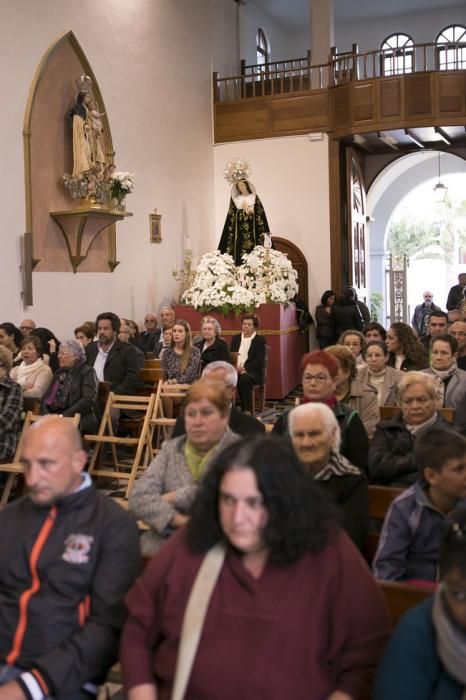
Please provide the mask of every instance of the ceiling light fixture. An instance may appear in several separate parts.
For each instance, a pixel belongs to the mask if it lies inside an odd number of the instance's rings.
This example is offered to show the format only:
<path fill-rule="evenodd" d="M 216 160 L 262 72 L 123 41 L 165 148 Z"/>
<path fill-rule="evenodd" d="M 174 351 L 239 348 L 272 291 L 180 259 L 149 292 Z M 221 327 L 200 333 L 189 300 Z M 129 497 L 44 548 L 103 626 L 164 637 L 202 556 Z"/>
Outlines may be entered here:
<path fill-rule="evenodd" d="M 440 177 L 440 151 L 438 154 L 438 182 L 433 189 L 434 191 L 435 203 L 444 203 L 446 199 L 448 188 L 441 182 Z"/>

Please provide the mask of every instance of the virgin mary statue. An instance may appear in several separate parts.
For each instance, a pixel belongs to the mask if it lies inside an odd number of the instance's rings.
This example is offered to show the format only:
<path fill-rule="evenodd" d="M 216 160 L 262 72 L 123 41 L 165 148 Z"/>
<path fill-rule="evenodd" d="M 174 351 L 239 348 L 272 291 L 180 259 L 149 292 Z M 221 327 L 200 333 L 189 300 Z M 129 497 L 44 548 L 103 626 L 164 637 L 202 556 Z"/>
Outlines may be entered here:
<path fill-rule="evenodd" d="M 221 252 L 230 254 L 234 259 L 237 266 L 242 265 L 242 255 L 250 252 L 258 245 L 264 245 L 264 236 L 270 232 L 264 208 L 252 184 L 247 178 L 248 164 L 238 160 L 228 165 L 224 175 L 228 180 L 233 182 L 229 208 L 218 248 Z M 231 169 L 234 164 L 237 171 Z"/>

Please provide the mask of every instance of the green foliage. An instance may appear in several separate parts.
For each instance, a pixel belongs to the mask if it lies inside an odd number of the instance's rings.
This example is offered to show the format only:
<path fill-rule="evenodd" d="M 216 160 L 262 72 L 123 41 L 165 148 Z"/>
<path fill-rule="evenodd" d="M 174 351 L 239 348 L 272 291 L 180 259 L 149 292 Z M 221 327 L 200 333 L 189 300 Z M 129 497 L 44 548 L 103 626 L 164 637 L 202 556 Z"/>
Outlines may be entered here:
<path fill-rule="evenodd" d="M 374 292 L 370 294 L 370 312 L 372 321 L 380 321 L 383 304 L 383 295 L 378 292 Z"/>

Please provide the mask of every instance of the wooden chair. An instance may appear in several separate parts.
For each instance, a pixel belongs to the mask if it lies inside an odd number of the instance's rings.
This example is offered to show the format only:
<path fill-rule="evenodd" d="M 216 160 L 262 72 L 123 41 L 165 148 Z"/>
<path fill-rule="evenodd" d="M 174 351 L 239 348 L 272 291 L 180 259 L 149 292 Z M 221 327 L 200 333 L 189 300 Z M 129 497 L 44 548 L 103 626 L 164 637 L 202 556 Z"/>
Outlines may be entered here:
<path fill-rule="evenodd" d="M 160 367 L 145 367 L 139 371 L 139 378 L 142 383 L 148 385 L 152 385 L 156 389 L 159 381 L 164 381 L 165 371 Z"/>
<path fill-rule="evenodd" d="M 236 368 L 237 368 L 238 362 L 238 352 L 234 352 L 230 351 L 230 363 Z"/>
<path fill-rule="evenodd" d="M 265 409 L 266 386 L 267 370 L 268 358 L 269 346 L 266 346 L 265 352 L 264 373 L 264 383 L 261 385 L 254 385 L 252 389 L 252 413 L 254 417 L 258 413 L 262 413 Z"/>
<path fill-rule="evenodd" d="M 421 603 L 427 598 L 432 595 L 435 589 L 435 584 L 428 585 L 422 586 L 403 582 L 376 580 L 383 593 L 388 606 L 393 626 L 394 628 L 402 616 L 411 608 Z"/>
<path fill-rule="evenodd" d="M 90 476 L 121 480 L 127 483 L 124 497 L 128 497 L 140 468 L 145 468 L 150 462 L 154 455 L 152 447 L 152 432 L 150 424 L 150 420 L 154 412 L 155 403 L 159 400 L 159 394 L 152 393 L 148 396 L 134 396 L 118 395 L 110 392 L 97 435 L 85 435 L 84 440 L 95 445 L 89 468 Z M 137 422 L 139 432 L 139 436 L 115 436 L 112 419 L 116 411 L 129 411 L 140 414 L 140 419 L 129 419 Z M 127 446 L 134 450 L 134 456 L 129 460 L 120 461 L 118 454 L 118 447 Z M 113 461 L 108 465 L 103 464 L 103 453 L 105 445 L 109 445 Z"/>
<path fill-rule="evenodd" d="M 402 488 L 369 485 L 368 489 L 370 530 L 368 534 L 364 548 L 364 554 L 368 562 L 371 563 L 376 553 L 380 535 L 380 530 L 388 510 L 392 502 L 403 492 Z"/>
<path fill-rule="evenodd" d="M 400 412 L 401 408 L 398 406 L 380 406 L 380 412 L 381 420 L 386 420 L 391 418 L 395 416 Z M 440 414 L 448 421 L 454 424 L 455 414 L 455 409 L 450 407 L 441 407 L 437 409 Z"/>
<path fill-rule="evenodd" d="M 7 473 L 8 475 L 2 494 L 0 501 L 0 507 L 6 505 L 9 499 L 13 486 L 18 475 L 22 475 L 24 471 L 21 459 L 25 434 L 32 423 L 43 417 L 29 410 L 27 411 L 12 463 L 0 464 L 0 473 Z M 62 417 L 62 420 L 71 422 L 74 426 L 78 427 L 81 418 L 80 414 L 76 414 L 72 417 Z"/>
<path fill-rule="evenodd" d="M 161 359 L 159 358 L 156 358 L 152 359 L 146 359 L 144 365 L 144 369 L 160 369 L 161 367 Z"/>
<path fill-rule="evenodd" d="M 149 423 L 155 431 L 156 428 L 156 452 L 162 440 L 170 439 L 172 430 L 176 423 L 176 418 L 166 417 L 164 413 L 163 402 L 163 398 L 173 398 L 183 400 L 187 392 L 187 385 L 171 384 L 164 382 L 159 382 L 158 392 L 159 400 L 154 408 L 153 415 Z"/>

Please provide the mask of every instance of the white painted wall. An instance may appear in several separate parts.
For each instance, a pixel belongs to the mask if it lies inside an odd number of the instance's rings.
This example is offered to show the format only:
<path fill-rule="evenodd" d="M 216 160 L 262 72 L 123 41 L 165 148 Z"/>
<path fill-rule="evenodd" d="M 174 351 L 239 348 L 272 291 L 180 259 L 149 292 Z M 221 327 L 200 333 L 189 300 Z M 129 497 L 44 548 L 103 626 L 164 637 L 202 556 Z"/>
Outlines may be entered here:
<path fill-rule="evenodd" d="M 240 6 L 240 32 L 241 58 L 246 60 L 247 65 L 256 64 L 257 29 L 261 27 L 265 32 L 270 44 L 270 61 L 278 61 L 291 58 L 305 57 L 310 46 L 309 27 L 308 19 L 301 33 L 290 32 L 253 4 L 249 2 L 248 4 Z"/>
<path fill-rule="evenodd" d="M 206 250 L 213 239 L 213 176 L 211 80 L 210 0 L 121 0 L 110 2 L 55 0 L 20 0 L 14 3 L 2 2 L 2 21 L 0 25 L 0 43 L 2 50 L 0 72 L 4 94 L 9 96 L 0 120 L 0 147 L 2 166 L 9 176 L 3 179 L 2 194 L 0 277 L 2 284 L 0 319 L 18 322 L 26 315 L 51 328 L 62 338 L 70 336 L 75 325 L 105 309 L 140 320 L 147 310 L 156 309 L 175 293 L 177 286 L 171 275 L 173 260 L 181 258 L 184 235 L 190 237 L 195 254 Z M 126 201 L 133 217 L 117 225 L 118 257 L 121 263 L 113 274 L 67 273 L 33 273 L 34 306 L 24 312 L 20 301 L 19 238 L 25 228 L 22 122 L 29 89 L 36 67 L 47 47 L 58 36 L 69 29 L 73 31 L 85 52 L 99 82 L 111 124 L 117 167 L 136 173 L 136 190 Z M 162 215 L 162 244 L 150 244 L 148 215 L 156 206 Z"/>
<path fill-rule="evenodd" d="M 212 48 L 212 71 L 218 72 L 220 77 L 240 75 L 240 61 L 239 22 L 239 11 L 237 3 L 233 0 L 210 0 L 210 33 Z"/>
<path fill-rule="evenodd" d="M 229 204 L 231 185 L 223 178 L 223 171 L 228 161 L 239 156 L 248 161 L 251 168 L 251 179 L 264 206 L 272 234 L 289 239 L 299 247 L 306 257 L 309 267 L 309 301 L 312 314 L 323 292 L 330 284 L 330 232 L 329 211 L 328 144 L 325 136 L 319 141 L 311 141 L 305 136 L 239 142 L 231 144 L 216 145 L 214 153 L 215 191 L 216 208 L 215 213 L 215 225 L 219 239 L 223 228 Z"/>
<path fill-rule="evenodd" d="M 351 50 L 352 43 L 358 43 L 361 52 L 380 48 L 383 41 L 393 33 L 405 33 L 411 36 L 415 43 L 427 43 L 434 42 L 439 32 L 447 26 L 454 24 L 465 25 L 466 19 L 464 8 L 437 10 L 394 17 L 385 17 L 381 19 L 372 19 L 353 23 L 335 24 L 335 42 L 339 51 Z"/>

